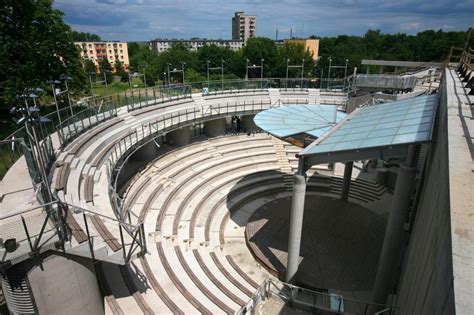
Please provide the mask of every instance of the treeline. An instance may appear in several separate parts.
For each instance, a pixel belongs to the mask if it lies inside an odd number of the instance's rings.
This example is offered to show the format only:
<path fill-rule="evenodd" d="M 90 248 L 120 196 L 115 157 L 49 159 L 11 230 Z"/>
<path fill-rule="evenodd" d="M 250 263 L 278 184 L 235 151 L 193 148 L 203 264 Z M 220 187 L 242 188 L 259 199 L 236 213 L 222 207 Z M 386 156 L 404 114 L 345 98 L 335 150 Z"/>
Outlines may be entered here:
<path fill-rule="evenodd" d="M 352 36 L 322 37 L 320 41 L 319 60 L 315 63 L 310 55 L 301 45 L 289 44 L 278 45 L 270 38 L 251 38 L 243 49 L 236 51 L 211 45 L 202 47 L 197 51 L 191 51 L 188 47 L 179 44 L 160 54 L 156 54 L 145 44 L 129 43 L 129 54 L 132 71 L 146 72 L 147 85 L 160 84 L 166 77 L 169 63 L 170 70 L 182 68 L 184 62 L 186 82 L 207 80 L 206 73 L 208 61 L 211 68 L 221 67 L 223 61 L 225 78 L 244 78 L 247 71 L 246 65 L 253 66 L 248 69 L 248 78 L 260 78 L 260 67 L 263 58 L 263 71 L 265 77 L 285 77 L 288 58 L 290 65 L 301 65 L 304 59 L 304 76 L 319 78 L 322 70 L 326 71 L 331 56 L 333 65 L 344 65 L 347 58 L 350 74 L 354 67 L 359 67 L 361 73 L 366 71 L 360 68 L 361 59 L 377 59 L 423 61 L 443 61 L 452 45 L 463 46 L 467 32 L 424 31 L 415 35 L 397 34 L 384 34 L 376 30 L 369 30 L 364 36 Z M 0 9 L 0 108 L 8 108 L 18 102 L 17 96 L 24 93 L 25 89 L 41 87 L 51 94 L 51 86 L 45 81 L 56 80 L 64 74 L 75 79 L 68 84 L 73 93 L 72 98 L 76 99 L 88 93 L 88 74 L 96 69 L 90 61 L 83 61 L 73 41 L 97 41 L 101 38 L 94 34 L 73 31 L 63 22 L 63 12 L 52 8 L 52 0 L 4 0 Z M 292 68 L 289 72 L 289 77 L 299 77 L 302 69 Z M 211 70 L 210 75 L 211 79 L 220 79 L 220 70 Z M 171 82 L 181 82 L 181 73 L 173 73 Z M 100 66 L 101 70 L 111 70 L 111 65 L 104 61 Z M 118 73 L 124 81 L 128 80 L 128 74 L 121 69 Z M 341 70 L 332 74 L 341 76 Z M 113 67 L 122 69 L 118 63 Z M 113 79 L 108 75 L 108 80 Z"/>
<path fill-rule="evenodd" d="M 365 73 L 366 68 L 361 68 L 360 63 L 362 59 L 393 60 L 416 61 L 444 61 L 448 54 L 451 46 L 463 47 L 466 40 L 467 32 L 449 32 L 429 30 L 417 33 L 416 35 L 409 35 L 401 33 L 393 34 L 384 34 L 377 30 L 369 30 L 362 36 L 352 36 L 342 35 L 335 37 L 322 37 L 320 40 L 320 59 L 318 63 L 318 74 L 322 67 L 326 73 L 329 62 L 329 57 L 332 57 L 332 65 L 344 65 L 347 58 L 349 67 L 352 72 L 353 67 L 358 67 L 360 71 Z M 474 44 L 474 38 L 471 38 L 470 45 Z"/>
<path fill-rule="evenodd" d="M 308 52 L 304 51 L 303 46 L 287 43 L 279 45 L 269 38 L 253 38 L 249 40 L 244 48 L 235 52 L 215 45 L 205 46 L 194 52 L 182 44 L 176 44 L 167 51 L 160 54 L 153 53 L 146 44 L 129 43 L 129 56 L 132 69 L 139 72 L 145 70 L 149 82 L 163 80 L 167 72 L 167 63 L 171 64 L 171 69 L 182 69 L 181 62 L 185 62 L 186 81 L 199 81 L 206 80 L 206 68 L 208 59 L 211 67 L 221 67 L 221 60 L 225 60 L 224 67 L 226 78 L 243 78 L 246 74 L 246 60 L 249 59 L 249 65 L 259 66 L 264 58 L 264 77 L 285 77 L 286 71 L 287 59 L 290 59 L 290 65 L 301 65 L 304 58 L 304 77 L 321 77 L 321 71 L 325 72 L 324 78 L 326 78 L 330 57 L 333 65 L 344 66 L 348 59 L 348 73 L 352 72 L 354 67 L 358 67 L 359 72 L 365 72 L 366 68 L 361 66 L 361 59 L 403 60 L 408 61 L 442 61 L 446 58 L 451 46 L 463 47 L 466 37 L 466 32 L 450 32 L 427 30 L 414 35 L 400 34 L 384 34 L 377 30 L 370 30 L 362 36 L 352 36 L 342 35 L 335 37 L 320 37 L 319 59 L 315 64 Z M 249 77 L 260 77 L 259 68 L 249 68 Z M 301 76 L 300 69 L 294 68 L 289 70 L 289 77 Z M 343 75 L 344 69 L 333 69 L 331 77 Z M 213 71 L 210 76 L 214 79 L 220 79 L 220 75 Z M 172 81 L 180 81 L 180 75 L 172 76 Z"/>
<path fill-rule="evenodd" d="M 315 63 L 310 53 L 301 45 L 286 43 L 278 47 L 273 40 L 261 37 L 250 39 L 242 50 L 235 51 L 214 45 L 206 45 L 196 51 L 192 51 L 185 45 L 178 43 L 165 52 L 157 54 L 149 49 L 147 45 L 134 43 L 129 43 L 129 56 L 132 71 L 136 71 L 141 73 L 145 70 L 147 82 L 157 82 L 166 79 L 169 63 L 170 71 L 185 69 L 185 78 L 186 82 L 205 81 L 207 77 L 207 66 L 209 60 L 209 68 L 218 68 L 223 66 L 225 79 L 244 78 L 247 73 L 249 78 L 261 78 L 261 67 L 263 63 L 263 73 L 265 77 L 285 77 L 288 58 L 290 65 L 302 65 L 304 59 L 304 72 L 306 77 L 313 75 Z M 211 80 L 221 80 L 221 69 L 214 69 L 209 72 Z M 181 82 L 183 77 L 179 71 L 171 74 L 171 82 Z M 289 70 L 289 77 L 301 76 L 301 69 L 293 68 Z"/>

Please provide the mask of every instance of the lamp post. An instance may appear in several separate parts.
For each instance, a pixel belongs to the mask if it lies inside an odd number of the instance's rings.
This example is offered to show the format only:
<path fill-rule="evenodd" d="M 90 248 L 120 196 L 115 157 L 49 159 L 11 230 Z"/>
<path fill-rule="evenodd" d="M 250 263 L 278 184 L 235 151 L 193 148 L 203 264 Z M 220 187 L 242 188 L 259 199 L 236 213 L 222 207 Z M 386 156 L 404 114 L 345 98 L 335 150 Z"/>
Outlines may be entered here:
<path fill-rule="evenodd" d="M 245 80 L 248 80 L 248 66 L 249 60 L 247 57 L 246 62 L 246 73 Z"/>
<path fill-rule="evenodd" d="M 287 61 L 286 74 L 285 89 L 287 89 L 288 78 L 289 68 L 289 63 L 290 59 L 288 57 Z"/>
<path fill-rule="evenodd" d="M 306 60 L 302 59 L 301 74 L 301 88 L 303 88 L 304 74 L 304 61 Z"/>
<path fill-rule="evenodd" d="M 54 98 L 54 102 L 56 107 L 56 111 L 58 116 L 59 124 L 62 124 L 61 117 L 59 111 L 59 109 L 56 95 L 55 90 L 55 84 L 59 84 L 62 83 L 58 80 L 47 80 L 49 81 L 45 81 L 49 84 L 51 84 L 53 96 Z"/>
<path fill-rule="evenodd" d="M 210 85 L 209 72 L 209 66 L 210 62 L 211 61 L 207 60 L 207 80 L 208 90 Z"/>
<path fill-rule="evenodd" d="M 344 77 L 343 84 L 343 92 L 345 89 L 346 79 L 347 73 L 348 61 L 350 60 L 346 59 L 345 62 L 346 62 L 345 65 Z"/>
<path fill-rule="evenodd" d="M 35 107 L 30 107 L 28 103 L 28 97 L 37 95 L 32 94 L 29 96 L 24 94 L 19 97 L 25 101 L 23 106 L 20 102 L 19 106 L 13 107 L 10 111 L 11 114 L 19 117 L 17 124 L 24 124 L 31 149 L 31 153 L 33 158 L 32 163 L 39 173 L 39 178 L 35 178 L 35 184 L 41 185 L 41 194 L 43 198 L 42 202 L 46 204 L 52 202 L 53 200 L 49 183 L 49 179 L 45 168 L 47 156 L 43 149 L 44 148 L 41 144 L 36 131 L 36 127 L 41 123 L 50 121 L 48 118 L 39 116 L 39 109 Z M 45 147 L 52 147 L 51 143 Z M 50 141 L 50 139 L 46 140 L 43 141 Z M 33 103 L 36 103 L 35 99 Z"/>
<path fill-rule="evenodd" d="M 323 82 L 323 78 L 324 70 L 325 69 L 321 68 L 321 77 L 320 86 L 320 90 L 322 90 Z"/>
<path fill-rule="evenodd" d="M 144 67 L 143 70 L 143 75 L 144 87 L 146 91 L 147 86 L 146 79 L 146 75 L 145 71 L 146 67 Z"/>
<path fill-rule="evenodd" d="M 224 90 L 224 64 L 225 62 L 222 58 L 221 63 L 221 89 Z"/>
<path fill-rule="evenodd" d="M 167 64 L 168 81 L 168 88 L 171 84 L 170 77 L 170 65 L 172 64 L 168 63 Z"/>
<path fill-rule="evenodd" d="M 331 71 L 332 59 L 333 58 L 329 57 L 329 62 L 328 77 L 328 84 L 327 86 L 329 90 L 330 88 L 330 77 Z"/>
<path fill-rule="evenodd" d="M 264 60 L 262 57 L 261 62 L 261 80 L 263 81 L 264 76 L 264 70 L 263 66 L 264 64 Z M 262 85 L 263 83 L 262 81 Z"/>
<path fill-rule="evenodd" d="M 185 68 L 186 62 L 181 62 L 182 66 L 182 80 L 184 86 L 185 83 Z"/>
<path fill-rule="evenodd" d="M 65 75 L 61 75 L 60 78 L 60 80 L 64 80 L 66 89 L 66 93 L 70 110 L 71 112 L 71 117 L 73 114 L 73 112 L 70 98 L 68 85 L 67 83 L 70 79 L 72 82 L 72 78 Z"/>

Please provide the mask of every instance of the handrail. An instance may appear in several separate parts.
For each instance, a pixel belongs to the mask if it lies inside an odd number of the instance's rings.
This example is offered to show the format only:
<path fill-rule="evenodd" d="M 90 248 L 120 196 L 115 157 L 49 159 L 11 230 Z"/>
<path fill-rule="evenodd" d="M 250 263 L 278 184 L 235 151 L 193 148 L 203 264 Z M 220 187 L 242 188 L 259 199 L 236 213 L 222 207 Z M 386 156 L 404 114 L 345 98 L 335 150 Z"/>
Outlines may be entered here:
<path fill-rule="evenodd" d="M 237 315 L 253 314 L 261 303 L 272 296 L 280 297 L 285 303 L 289 303 L 294 307 L 308 307 L 312 309 L 317 309 L 337 314 L 341 314 L 346 312 L 351 313 L 360 314 L 351 304 L 351 303 L 359 305 L 361 304 L 365 306 L 363 314 L 367 314 L 367 308 L 370 306 L 376 306 L 382 310 L 375 314 L 392 314 L 394 308 L 384 304 L 379 304 L 345 297 L 339 294 L 336 295 L 332 294 L 315 291 L 276 280 L 267 278 L 262 283 L 250 299 L 241 309 L 236 312 Z M 336 298 L 338 301 L 338 309 L 327 308 L 327 305 L 320 305 L 321 300 L 330 301 L 331 298 Z M 303 292 L 311 296 L 314 296 L 312 304 L 297 298 Z M 289 290 L 289 292 L 285 292 L 285 290 Z"/>

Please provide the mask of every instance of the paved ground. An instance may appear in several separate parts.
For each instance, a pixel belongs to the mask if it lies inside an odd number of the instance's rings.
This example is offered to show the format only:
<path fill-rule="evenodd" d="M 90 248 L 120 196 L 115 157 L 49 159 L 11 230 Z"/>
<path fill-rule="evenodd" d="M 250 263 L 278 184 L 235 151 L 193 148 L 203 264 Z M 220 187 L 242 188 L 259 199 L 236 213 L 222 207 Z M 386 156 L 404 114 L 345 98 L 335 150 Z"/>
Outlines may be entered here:
<path fill-rule="evenodd" d="M 306 199 L 302 244 L 301 249 L 301 262 L 298 277 L 298 281 L 310 287 L 328 289 L 354 290 L 358 291 L 371 289 L 376 273 L 380 251 L 382 246 L 386 221 L 385 216 L 376 214 L 359 205 L 328 197 L 309 195 Z M 267 257 L 262 262 L 277 273 L 281 279 L 285 275 L 287 256 L 287 248 L 291 202 L 291 197 L 274 200 L 264 205 L 255 212 L 250 219 L 246 229 L 246 236 L 251 248 L 258 254 Z"/>

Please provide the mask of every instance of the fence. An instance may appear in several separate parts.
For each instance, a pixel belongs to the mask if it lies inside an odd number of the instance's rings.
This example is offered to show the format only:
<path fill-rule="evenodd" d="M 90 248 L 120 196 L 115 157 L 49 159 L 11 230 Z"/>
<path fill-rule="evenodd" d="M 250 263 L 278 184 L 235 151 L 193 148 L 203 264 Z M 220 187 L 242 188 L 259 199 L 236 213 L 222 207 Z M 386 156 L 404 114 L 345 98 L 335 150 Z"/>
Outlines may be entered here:
<path fill-rule="evenodd" d="M 71 247 L 70 243 L 75 234 L 81 230 L 89 246 L 89 252 L 88 257 L 106 261 L 107 257 L 97 257 L 96 253 L 98 249 L 93 240 L 99 236 L 91 233 L 90 227 L 93 223 L 92 218 L 100 220 L 108 227 L 118 229 L 120 236 L 121 248 L 123 260 L 120 262 L 124 264 L 131 260 L 133 256 L 143 254 L 147 251 L 143 223 L 134 225 L 120 222 L 116 219 L 72 205 L 56 201 L 24 210 L 11 215 L 0 217 L 1 226 L 0 237 L 4 242 L 3 246 L 0 250 L 0 264 L 4 263 L 12 265 L 28 258 L 32 255 L 41 253 L 53 249 L 74 254 L 75 247 Z M 70 225 L 71 217 L 75 217 L 76 225 Z M 123 229 L 129 236 L 123 233 Z"/>
<path fill-rule="evenodd" d="M 187 109 L 164 115 L 158 119 L 150 122 L 136 129 L 120 140 L 114 147 L 109 156 L 107 164 L 107 177 L 109 181 L 109 196 L 112 207 L 117 216 L 123 220 L 134 218 L 138 218 L 138 215 L 130 212 L 130 209 L 123 209 L 123 202 L 120 196 L 119 197 L 117 184 L 121 171 L 129 157 L 144 144 L 160 135 L 174 130 L 184 126 L 203 122 L 221 117 L 239 115 L 245 115 L 254 114 L 263 110 L 274 107 L 285 106 L 282 101 L 272 105 L 269 100 L 268 102 L 242 101 L 244 102 L 225 103 L 218 106 L 204 106 L 197 108 Z"/>
<path fill-rule="evenodd" d="M 326 312 L 334 314 L 341 314 L 345 313 L 352 314 L 369 314 L 368 308 L 371 306 L 379 307 L 380 311 L 370 314 L 393 314 L 394 309 L 385 305 L 375 304 L 359 300 L 347 298 L 339 294 L 335 294 L 325 293 L 307 289 L 290 284 L 270 279 L 266 279 L 251 298 L 236 314 L 240 315 L 247 314 L 255 314 L 259 313 L 258 307 L 262 306 L 267 299 L 274 297 L 281 300 L 284 303 L 297 308 L 308 310 L 314 312 Z"/>
<path fill-rule="evenodd" d="M 61 146 L 63 146 L 71 141 L 86 130 L 106 120 L 116 116 L 117 112 L 115 103 L 107 100 L 97 107 L 89 107 L 77 113 L 63 121 L 56 127 L 58 134 Z"/>

